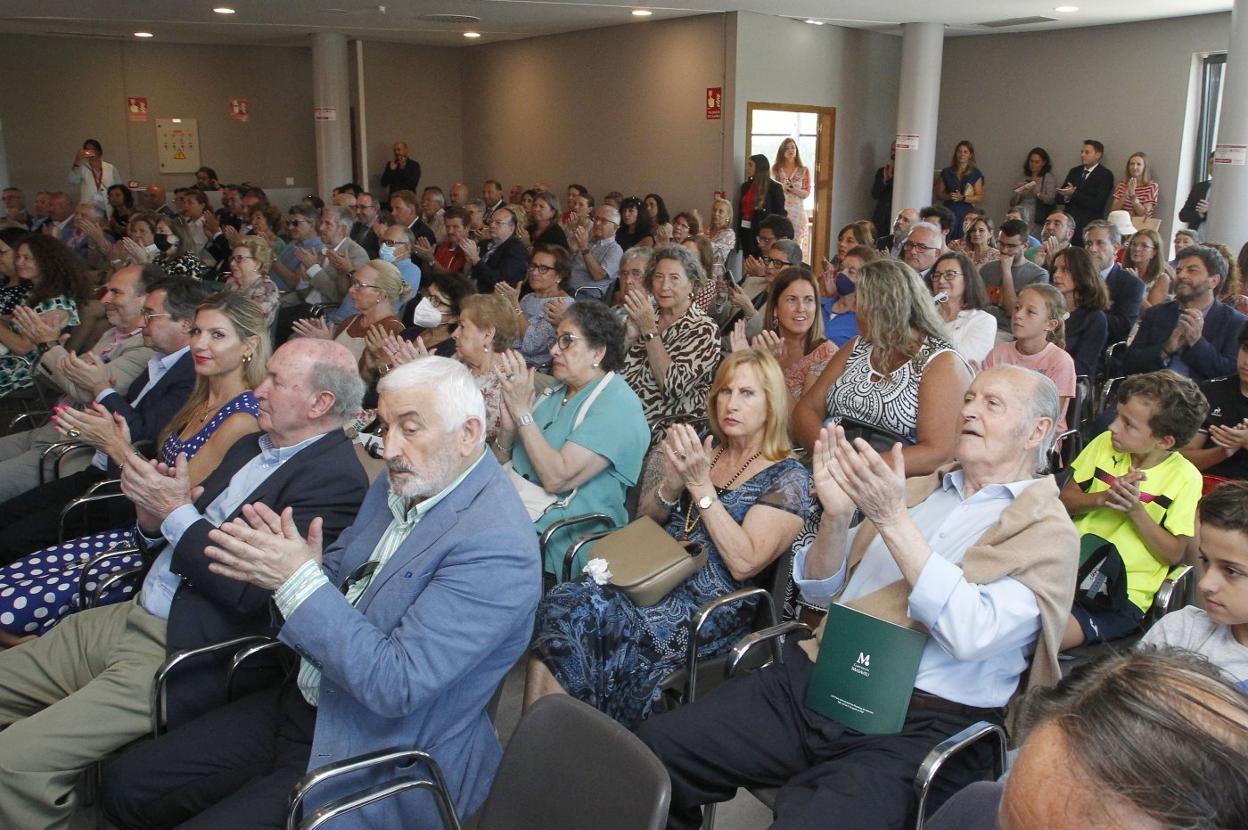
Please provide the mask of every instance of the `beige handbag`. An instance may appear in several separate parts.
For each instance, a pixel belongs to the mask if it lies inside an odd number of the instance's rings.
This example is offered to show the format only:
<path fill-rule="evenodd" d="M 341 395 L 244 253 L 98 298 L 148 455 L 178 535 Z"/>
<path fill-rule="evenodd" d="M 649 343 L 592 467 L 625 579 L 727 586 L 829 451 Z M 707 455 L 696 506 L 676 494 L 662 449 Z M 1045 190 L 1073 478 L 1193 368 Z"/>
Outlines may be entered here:
<path fill-rule="evenodd" d="M 606 559 L 612 575 L 609 583 L 624 592 L 637 606 L 648 607 L 657 604 L 704 565 L 709 557 L 701 543 L 676 540 L 652 519 L 643 515 L 626 526 L 607 535 L 594 544 L 592 557 Z"/>

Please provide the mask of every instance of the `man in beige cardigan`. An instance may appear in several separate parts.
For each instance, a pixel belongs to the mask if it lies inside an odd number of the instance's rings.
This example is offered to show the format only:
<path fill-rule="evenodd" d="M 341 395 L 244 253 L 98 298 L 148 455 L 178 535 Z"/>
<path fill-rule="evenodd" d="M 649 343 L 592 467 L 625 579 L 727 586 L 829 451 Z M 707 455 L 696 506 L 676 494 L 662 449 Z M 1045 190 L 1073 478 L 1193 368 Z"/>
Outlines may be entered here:
<path fill-rule="evenodd" d="M 15 310 L 15 316 L 22 316 L 31 338 L 37 345 L 39 357 L 35 370 L 36 382 L 49 389 L 61 405 L 90 406 L 95 397 L 90 381 L 98 375 L 104 384 L 124 395 L 131 382 L 146 369 L 154 350 L 144 345 L 142 307 L 150 286 L 166 277 L 156 265 L 122 267 L 111 275 L 106 284 L 102 302 L 108 322 L 112 324 L 90 351 L 80 356 L 71 356 L 60 342 L 60 329 L 42 325 L 36 315 L 23 315 L 24 309 Z M 0 504 L 39 485 L 39 468 L 42 453 L 50 444 L 65 440 L 50 424 L 0 437 Z M 51 470 L 55 460 L 43 460 L 49 478 L 56 476 Z M 84 463 L 91 458 L 87 453 L 79 459 Z"/>
<path fill-rule="evenodd" d="M 1080 543 L 1051 476 L 1037 476 L 1053 440 L 1061 402 L 1052 381 L 1035 372 L 1011 366 L 984 371 L 971 384 L 956 424 L 955 463 L 924 477 L 906 480 L 899 445 L 882 457 L 861 440 L 850 444 L 839 427 L 823 430 L 814 455 L 814 481 L 824 513 L 814 542 L 794 558 L 794 578 L 809 603 L 826 606 L 833 600 L 868 614 L 928 633 L 904 725 L 897 735 L 861 735 L 805 707 L 804 700 L 824 626 L 808 641 L 786 643 L 783 662 L 730 682 L 700 702 L 649 720 L 638 732 L 667 766 L 673 786 L 669 828 L 698 827 L 701 805 L 730 799 L 739 785 L 780 786 L 774 828 L 901 828 L 914 810 L 913 777 L 927 752 L 942 740 L 979 720 L 1003 721 L 1005 704 L 1023 687 L 1056 683 L 1058 646 L 1073 594 Z M 931 796 L 933 807 L 988 765 L 986 755 L 953 762 L 942 777 L 945 787 Z M 856 509 L 866 518 L 860 526 L 849 528 Z"/>

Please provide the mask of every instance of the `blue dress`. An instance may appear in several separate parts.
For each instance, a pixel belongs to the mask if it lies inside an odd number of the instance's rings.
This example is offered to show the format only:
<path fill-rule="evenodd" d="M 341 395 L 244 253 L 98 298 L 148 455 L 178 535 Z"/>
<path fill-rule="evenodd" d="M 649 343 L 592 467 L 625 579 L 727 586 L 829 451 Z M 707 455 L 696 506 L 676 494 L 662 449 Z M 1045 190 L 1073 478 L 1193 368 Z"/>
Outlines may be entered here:
<path fill-rule="evenodd" d="M 647 718 L 659 697 L 661 680 L 684 665 L 688 643 L 688 620 L 697 608 L 710 600 L 748 586 L 732 577 L 701 521 L 687 538 L 701 543 L 708 551 L 708 561 L 702 568 L 659 603 L 650 607 L 636 607 L 625 593 L 608 584 L 599 587 L 589 576 L 554 587 L 539 604 L 533 650 L 570 694 L 603 711 L 631 729 Z M 720 494 L 721 502 L 738 524 L 756 503 L 804 516 L 811 505 L 810 474 L 795 459 L 785 459 L 763 470 L 738 487 Z M 746 633 L 754 613 L 754 603 L 741 602 L 717 612 L 704 627 L 699 656 L 706 657 L 725 652 Z M 663 528 L 676 538 L 683 539 L 687 492 Z"/>
<path fill-rule="evenodd" d="M 79 538 L 37 551 L 0 569 L 0 628 L 13 635 L 44 634 L 67 614 L 79 610 L 78 584 L 81 570 L 94 557 L 114 547 L 134 547 L 133 528 L 116 528 L 109 531 Z M 196 433 L 183 442 L 176 433 L 169 436 L 161 447 L 160 460 L 172 465 L 179 454 L 184 453 L 190 458 L 206 443 L 228 417 L 241 412 L 257 417 L 258 405 L 249 389 L 229 401 Z M 135 553 L 105 562 L 95 573 L 97 579 L 142 563 L 142 555 Z M 136 580 L 124 580 L 111 586 L 100 599 L 100 605 L 113 603 L 129 598 L 135 590 Z M 87 591 L 94 591 L 97 583 L 89 578 L 86 584 Z"/>
<path fill-rule="evenodd" d="M 966 176 L 959 177 L 953 167 L 947 167 L 942 169 L 940 174 L 946 193 L 960 192 L 964 194 L 967 187 L 972 187 L 984 179 L 983 174 L 976 168 L 972 168 Z M 955 201 L 947 199 L 941 203 L 954 213 L 954 223 L 949 235 L 949 240 L 960 239 L 963 234 L 962 227 L 965 217 L 971 210 L 973 206 L 965 201 Z"/>

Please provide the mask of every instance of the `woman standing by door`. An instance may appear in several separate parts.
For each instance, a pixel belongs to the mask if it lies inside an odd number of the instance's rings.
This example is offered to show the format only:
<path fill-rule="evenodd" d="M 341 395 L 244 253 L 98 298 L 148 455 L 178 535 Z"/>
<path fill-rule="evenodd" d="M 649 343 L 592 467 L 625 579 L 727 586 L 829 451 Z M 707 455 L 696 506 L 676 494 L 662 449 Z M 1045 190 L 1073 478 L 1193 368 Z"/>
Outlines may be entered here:
<path fill-rule="evenodd" d="M 794 240 L 802 247 L 804 260 L 809 262 L 810 250 L 808 220 L 804 203 L 810 192 L 811 178 L 809 169 L 802 163 L 796 142 L 792 137 L 784 139 L 779 148 L 777 161 L 772 169 L 774 179 L 783 188 L 785 208 L 787 216 L 793 225 L 795 234 Z"/>
<path fill-rule="evenodd" d="M 738 246 L 745 256 L 757 256 L 761 253 L 757 243 L 758 223 L 769 214 L 786 215 L 783 188 L 771 178 L 769 173 L 770 163 L 764 154 L 755 154 L 746 160 L 745 180 L 740 189 L 738 218 L 736 232 Z"/>

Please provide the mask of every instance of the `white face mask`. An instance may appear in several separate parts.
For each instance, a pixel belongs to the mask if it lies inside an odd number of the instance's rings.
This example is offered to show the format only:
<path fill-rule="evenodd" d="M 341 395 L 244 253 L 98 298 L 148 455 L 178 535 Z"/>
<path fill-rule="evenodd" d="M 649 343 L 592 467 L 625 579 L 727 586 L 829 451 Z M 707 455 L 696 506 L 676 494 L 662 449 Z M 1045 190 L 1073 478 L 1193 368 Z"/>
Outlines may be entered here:
<path fill-rule="evenodd" d="M 414 310 L 412 320 L 413 325 L 420 326 L 424 328 L 431 328 L 439 326 L 443 321 L 443 315 L 433 304 L 428 297 L 422 298 Z"/>
<path fill-rule="evenodd" d="M 160 249 L 153 243 L 145 246 L 144 250 L 149 256 L 153 257 L 160 253 Z"/>

